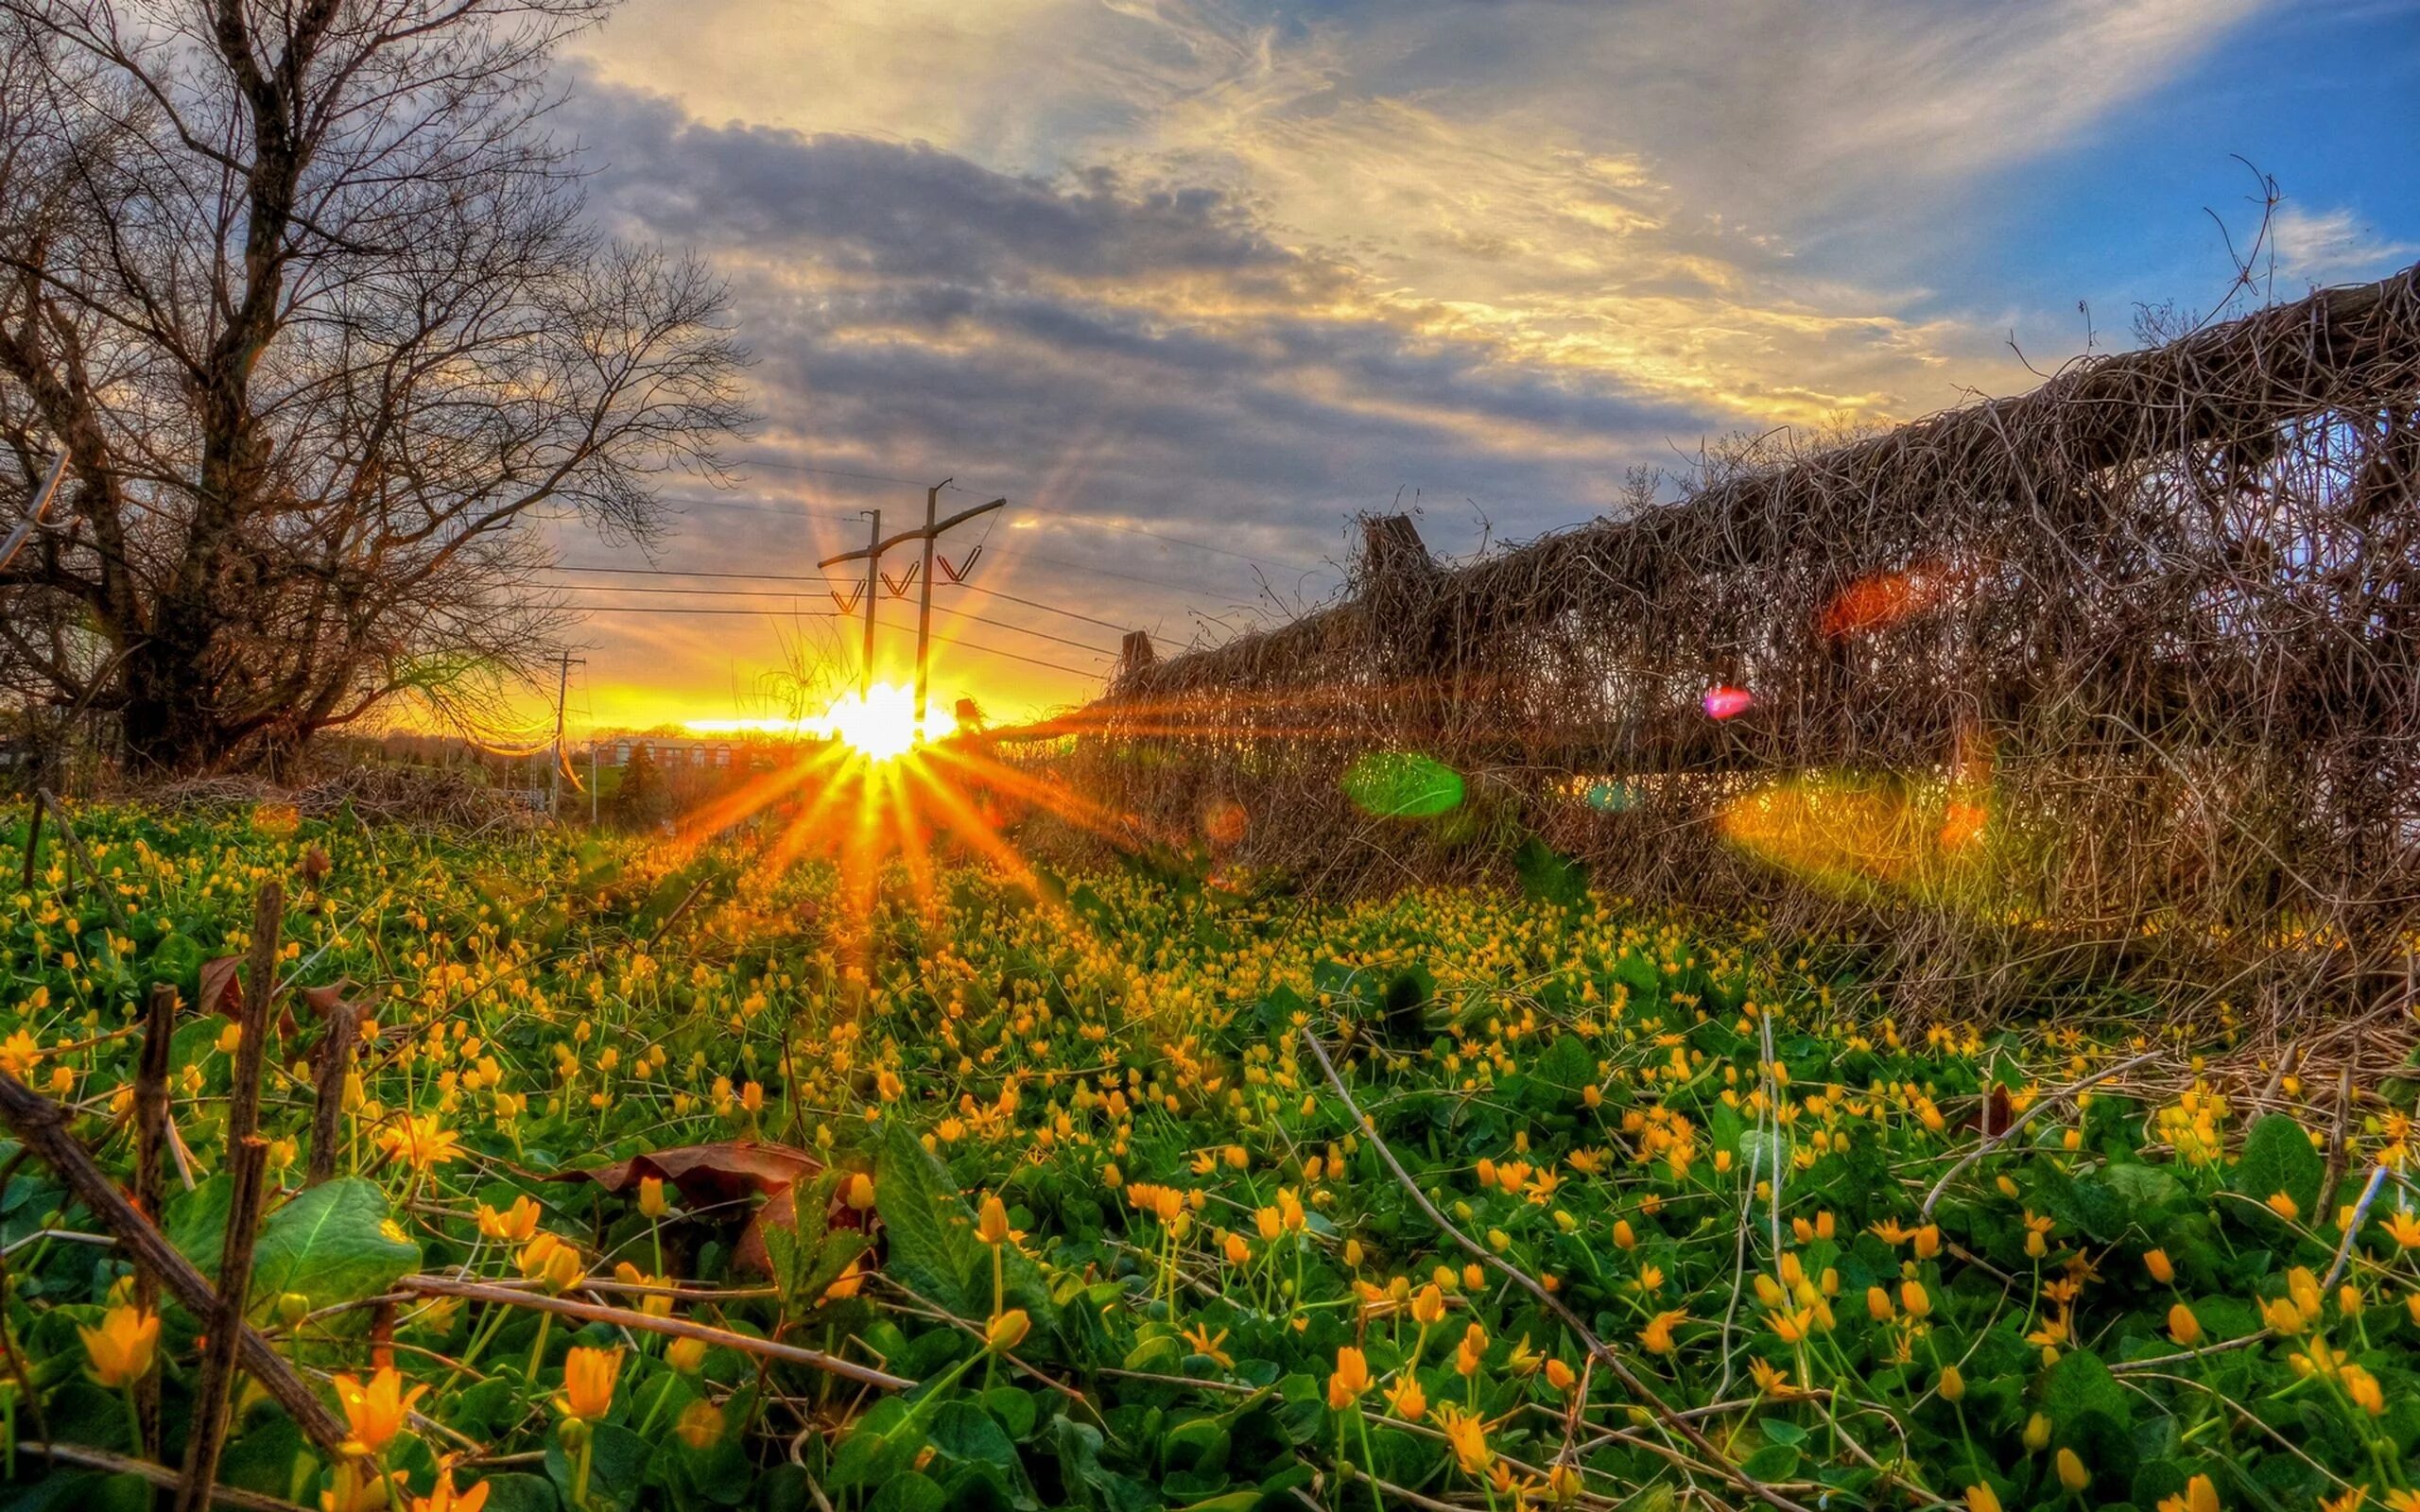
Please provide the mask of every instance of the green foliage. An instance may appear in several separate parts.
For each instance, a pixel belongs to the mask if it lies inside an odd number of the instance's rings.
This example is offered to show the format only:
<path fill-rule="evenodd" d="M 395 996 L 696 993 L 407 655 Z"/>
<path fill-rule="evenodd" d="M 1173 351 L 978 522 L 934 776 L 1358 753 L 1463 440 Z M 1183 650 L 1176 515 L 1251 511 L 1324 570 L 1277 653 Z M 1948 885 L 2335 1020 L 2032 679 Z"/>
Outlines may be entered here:
<path fill-rule="evenodd" d="M 309 1370 L 369 1377 L 383 1344 L 405 1381 L 431 1388 L 379 1457 L 420 1498 L 458 1450 L 495 1512 L 590 1509 L 1162 1509 L 1362 1504 L 1367 1474 L 1449 1506 L 1551 1505 L 1547 1469 L 1568 1462 L 1593 1505 L 1675 1508 L 1684 1479 L 1568 1326 L 1441 1234 L 1424 1203 L 1562 1300 L 1735 1465 L 1831 1512 L 1876 1512 L 1989 1485 L 2006 1506 L 2182 1504 L 2204 1474 L 2226 1508 L 2301 1509 L 2366 1483 L 2374 1505 L 2420 1487 L 2420 1229 L 2392 1181 L 2354 1235 L 2318 1205 L 2326 1167 L 2304 1124 L 2277 1113 L 2242 1126 L 2219 1089 L 2167 1072 L 2041 1107 L 2058 1087 L 2135 1053 L 2133 1028 L 2055 1020 L 1986 1037 L 1964 1023 L 1920 1035 L 1865 1012 L 1857 973 L 1824 944 L 1613 908 L 1542 841 L 1522 848 L 1520 891 L 1434 888 L 1340 906 L 1275 899 L 1164 861 L 1025 886 L 964 867 L 858 887 L 815 864 L 771 874 L 747 850 L 413 835 L 263 813 L 215 821 L 98 810 L 78 819 L 137 924 L 125 933 L 62 873 L 0 911 L 0 1057 L 74 1107 L 77 1133 L 124 1179 L 130 1153 L 112 1106 L 132 1074 L 143 991 L 243 951 L 252 886 L 325 856 L 284 941 L 302 987 L 345 980 L 376 1020 L 341 1119 L 334 1180 L 305 1190 L 314 1016 L 274 1026 L 264 1131 L 278 1154 L 254 1275 L 257 1323 Z M 125 1297 L 123 1252 L 57 1235 L 90 1224 L 48 1174 L 22 1161 L 0 1191 L 8 1324 L 52 1437 L 133 1452 L 125 1393 L 97 1381 L 83 1338 Z M 226 1226 L 224 1020 L 194 1014 L 175 1036 L 166 1235 L 207 1272 Z M 397 1293 L 421 1270 L 667 1313 L 723 1332 L 702 1351 L 647 1332 Z M 223 1461 L 228 1484 L 309 1506 L 338 1473 L 274 1403 L 250 1401 Z M 136 1488 L 21 1458 L 0 1507 L 134 1504 Z M 157 1349 L 170 1460 L 189 1415 L 199 1321 L 169 1308 Z M 1461 782 L 1407 756 L 1361 772 L 1374 812 L 1413 813 Z M 2408 1163 L 2401 1116 L 2367 1106 L 2348 1135 L 2346 1196 L 2373 1166 Z M 593 1422 L 565 1427 L 573 1349 L 616 1353 L 616 1386 Z M 914 1383 L 874 1390 L 746 1347 L 759 1338 L 819 1350 Z M 2035 1117 L 1918 1206 L 1978 1141 L 1993 1087 Z M 597 1171 L 641 1153 L 680 1170 L 660 1194 Z M 1304 1043 L 1329 1047 L 1370 1124 L 1357 1122 Z M 1329 1405 L 1345 1349 L 1359 1349 L 1371 1386 Z M 1028 1320 L 1009 1354 L 981 1342 L 1006 1310 Z M 2341 1250 L 2351 1298 L 2319 1283 Z M 2066 1490 L 2061 1450 L 2089 1479 Z"/>

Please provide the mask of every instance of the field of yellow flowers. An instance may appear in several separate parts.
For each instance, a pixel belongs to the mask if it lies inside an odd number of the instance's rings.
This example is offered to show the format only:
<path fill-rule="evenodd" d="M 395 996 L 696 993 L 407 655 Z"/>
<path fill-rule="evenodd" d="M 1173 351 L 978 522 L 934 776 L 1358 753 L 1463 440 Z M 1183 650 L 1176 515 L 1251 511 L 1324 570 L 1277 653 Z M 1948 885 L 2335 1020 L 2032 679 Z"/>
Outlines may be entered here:
<path fill-rule="evenodd" d="M 178 988 L 159 1233 L 206 1275 L 227 1243 L 231 1077 L 244 1049 L 222 963 L 248 951 L 260 885 L 285 887 L 260 1119 L 269 1190 L 251 1264 L 249 1324 L 271 1352 L 231 1399 L 217 1505 L 477 1511 L 723 1506 L 833 1509 L 1679 1506 L 2420 1510 L 2420 1250 L 2404 1113 L 2365 1095 L 2343 1120 L 2296 1116 L 2298 1086 L 2221 1087 L 2196 1075 L 2198 1045 L 2079 1022 L 1918 1031 L 1893 1023 L 1839 953 L 1626 911 L 1602 899 L 1439 888 L 1347 907 L 1124 873 L 1018 885 L 976 866 L 937 863 L 865 895 L 815 864 L 769 874 L 738 848 L 598 847 L 558 835 L 454 838 L 265 809 L 210 817 L 91 808 L 71 815 L 87 863 L 47 841 L 30 885 L 0 895 L 0 1065 L 114 1181 L 132 1187 L 134 1084 L 154 986 Z M 0 1508 L 135 1508 L 174 1494 L 192 1440 L 206 1329 L 21 1133 L 0 1152 Z M 314 1073 L 335 1002 L 359 1010 L 358 1042 L 316 1150 Z M 302 1418 L 259 1377 L 280 1360 L 308 1389 Z"/>

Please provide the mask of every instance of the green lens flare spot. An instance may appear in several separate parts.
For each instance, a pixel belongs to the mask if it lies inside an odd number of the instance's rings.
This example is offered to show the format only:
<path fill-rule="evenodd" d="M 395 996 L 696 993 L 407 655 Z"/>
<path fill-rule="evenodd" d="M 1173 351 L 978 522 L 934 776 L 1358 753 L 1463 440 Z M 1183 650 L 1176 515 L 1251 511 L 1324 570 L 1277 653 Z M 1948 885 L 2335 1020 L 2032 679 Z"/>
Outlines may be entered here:
<path fill-rule="evenodd" d="M 1452 812 L 1462 803 L 1466 787 L 1461 774 L 1431 758 L 1412 752 L 1373 752 L 1357 758 L 1344 775 L 1341 785 L 1348 799 L 1364 812 L 1379 817 L 1427 818 Z"/>

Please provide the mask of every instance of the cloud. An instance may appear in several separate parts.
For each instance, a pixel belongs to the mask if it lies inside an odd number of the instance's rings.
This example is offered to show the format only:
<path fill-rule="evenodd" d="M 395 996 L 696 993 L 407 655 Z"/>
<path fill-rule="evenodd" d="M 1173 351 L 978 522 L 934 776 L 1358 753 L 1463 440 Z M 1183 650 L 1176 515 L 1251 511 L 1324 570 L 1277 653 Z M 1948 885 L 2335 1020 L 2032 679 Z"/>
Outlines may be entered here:
<path fill-rule="evenodd" d="M 2290 278 L 2323 284 L 2382 276 L 2420 252 L 2420 243 L 2386 239 L 2347 207 L 2315 211 L 2288 203 L 2277 210 L 2270 228 L 2280 271 Z"/>
<path fill-rule="evenodd" d="M 2187 65 L 2250 10 L 2254 0 L 1849 0 L 1813 11 L 1790 0 L 1642 0 L 1618 11 L 1564 0 L 635 0 L 588 43 L 564 114 L 591 151 L 596 209 L 619 233 L 696 245 L 731 278 L 768 423 L 748 452 L 766 462 L 961 480 L 1018 500 L 988 559 L 1018 592 L 1184 642 L 1226 605 L 1270 612 L 1331 589 L 1353 511 L 1426 498 L 1426 532 L 1444 551 L 1566 524 L 1608 505 L 1628 467 L 1683 457 L 1709 434 L 1783 424 L 1880 423 L 2032 382 L 2006 349 L 2007 315 L 1972 316 L 1910 273 L 1950 254 L 1959 204 L 1996 169 L 2056 150 Z M 747 499 L 700 505 L 687 538 L 728 558 L 784 563 L 860 543 L 855 509 L 922 507 L 912 489 L 763 466 L 749 473 Z M 1083 651 L 996 634 L 1002 642 L 1088 665 Z"/>

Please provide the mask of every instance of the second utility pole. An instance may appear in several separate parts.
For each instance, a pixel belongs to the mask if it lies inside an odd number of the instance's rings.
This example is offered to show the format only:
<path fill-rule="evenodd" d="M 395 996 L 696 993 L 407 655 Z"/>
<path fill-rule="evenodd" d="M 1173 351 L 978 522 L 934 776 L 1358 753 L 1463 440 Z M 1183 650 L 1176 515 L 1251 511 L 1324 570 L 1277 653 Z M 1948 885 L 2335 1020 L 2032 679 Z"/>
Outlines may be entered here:
<path fill-rule="evenodd" d="M 860 695 L 862 703 L 870 699 L 875 656 L 875 633 L 879 550 L 881 542 L 881 510 L 873 509 L 865 512 L 872 524 L 864 591 L 865 611 Z"/>

